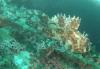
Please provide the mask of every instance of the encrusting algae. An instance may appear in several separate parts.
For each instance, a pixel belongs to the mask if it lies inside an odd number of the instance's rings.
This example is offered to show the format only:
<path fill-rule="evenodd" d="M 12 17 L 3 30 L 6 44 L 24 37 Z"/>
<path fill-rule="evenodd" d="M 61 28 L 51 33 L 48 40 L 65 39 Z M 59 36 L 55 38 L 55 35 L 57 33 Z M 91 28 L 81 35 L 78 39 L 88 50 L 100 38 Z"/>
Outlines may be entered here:
<path fill-rule="evenodd" d="M 100 62 L 99 64 L 100 59 L 100 55 L 95 53 L 95 51 L 96 50 L 92 49 L 92 45 L 89 39 L 87 34 L 83 33 L 82 34 L 79 30 L 81 20 L 80 18 L 75 16 L 71 17 L 72 16 L 67 16 L 64 14 L 59 14 L 55 15 L 52 17 L 50 17 L 44 13 L 39 10 L 29 9 L 24 8 L 26 7 L 20 7 L 20 8 L 15 5 L 14 5 L 6 0 L 0 0 L 0 9 L 2 13 L 0 13 L 0 61 L 0 69 L 6 69 L 5 65 L 6 65 L 10 68 L 8 69 L 100 69 Z"/>

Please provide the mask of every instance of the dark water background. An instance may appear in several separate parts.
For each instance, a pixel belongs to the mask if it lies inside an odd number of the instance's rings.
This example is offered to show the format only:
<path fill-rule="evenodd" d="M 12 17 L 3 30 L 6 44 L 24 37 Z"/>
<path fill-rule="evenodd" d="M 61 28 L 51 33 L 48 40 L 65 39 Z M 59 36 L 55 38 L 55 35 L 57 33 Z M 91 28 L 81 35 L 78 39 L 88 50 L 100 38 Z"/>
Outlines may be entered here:
<path fill-rule="evenodd" d="M 15 4 L 19 6 L 20 8 L 20 6 L 24 6 L 29 9 L 37 9 L 42 11 L 46 13 L 51 16 L 58 13 L 66 13 L 68 15 L 70 14 L 71 16 L 75 16 L 73 15 L 81 17 L 82 21 L 81 22 L 80 31 L 83 32 L 85 31 L 89 36 L 90 39 L 95 46 L 96 44 L 96 49 L 99 53 L 100 51 L 100 3 L 99 3 L 100 1 L 92 0 L 12 0 L 12 4 Z"/>

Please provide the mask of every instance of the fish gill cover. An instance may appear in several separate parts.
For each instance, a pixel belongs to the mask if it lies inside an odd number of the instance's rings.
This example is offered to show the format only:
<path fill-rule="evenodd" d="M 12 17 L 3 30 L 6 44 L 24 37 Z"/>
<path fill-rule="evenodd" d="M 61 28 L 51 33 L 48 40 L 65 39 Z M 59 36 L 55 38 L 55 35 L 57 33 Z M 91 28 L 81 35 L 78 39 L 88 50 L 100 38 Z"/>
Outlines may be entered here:
<path fill-rule="evenodd" d="M 30 10 L 23 7 L 18 8 L 16 5 L 13 5 L 6 0 L 0 0 L 0 69 L 100 69 L 100 55 L 95 53 L 95 49 L 93 47 L 92 43 L 89 39 L 87 34 L 86 33 L 82 33 L 79 31 L 79 27 L 81 24 L 81 18 L 79 17 L 73 16 L 73 17 L 65 15 L 66 14 L 58 14 L 51 17 L 48 16 L 48 15 L 41 11 L 32 9 Z"/>

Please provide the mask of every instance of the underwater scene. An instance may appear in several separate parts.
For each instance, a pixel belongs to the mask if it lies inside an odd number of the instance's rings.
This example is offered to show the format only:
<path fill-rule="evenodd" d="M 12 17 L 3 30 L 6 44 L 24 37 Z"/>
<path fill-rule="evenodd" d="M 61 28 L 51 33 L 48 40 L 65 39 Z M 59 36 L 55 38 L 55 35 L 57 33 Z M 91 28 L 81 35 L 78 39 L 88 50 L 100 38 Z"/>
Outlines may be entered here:
<path fill-rule="evenodd" d="M 100 19 L 100 0 L 0 0 L 0 69 L 100 69 Z"/>

